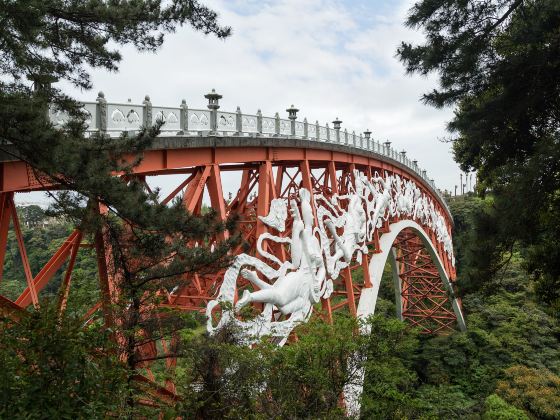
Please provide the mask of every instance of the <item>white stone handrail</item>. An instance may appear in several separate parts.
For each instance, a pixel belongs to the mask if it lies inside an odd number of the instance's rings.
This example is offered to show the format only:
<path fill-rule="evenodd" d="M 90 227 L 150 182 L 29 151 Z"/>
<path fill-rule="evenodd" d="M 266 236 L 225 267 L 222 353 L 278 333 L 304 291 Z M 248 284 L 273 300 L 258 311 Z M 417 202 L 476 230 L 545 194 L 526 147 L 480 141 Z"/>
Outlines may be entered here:
<path fill-rule="evenodd" d="M 94 102 L 83 102 L 83 108 L 89 116 L 86 122 L 88 132 L 98 132 L 116 136 L 124 132 L 138 131 L 144 126 L 152 125 L 158 120 L 164 120 L 160 135 L 207 136 L 262 136 L 299 139 L 343 145 L 376 153 L 401 163 L 432 187 L 448 210 L 443 194 L 436 187 L 434 181 L 427 176 L 426 170 L 422 170 L 416 161 L 407 157 L 405 151 L 398 152 L 389 141 L 381 142 L 373 138 L 369 129 L 359 134 L 341 129 L 341 121 L 337 118 L 330 127 L 328 123 L 323 126 L 317 121 L 310 124 L 306 118 L 302 121 L 297 121 L 297 110 L 293 105 L 287 109 L 289 119 L 282 119 L 277 112 L 273 117 L 263 116 L 259 109 L 256 114 L 243 114 L 238 106 L 235 112 L 220 111 L 219 101 L 222 97 L 213 90 L 204 97 L 209 100 L 208 109 L 193 109 L 188 107 L 184 99 L 178 107 L 165 107 L 153 106 L 148 95 L 142 104 L 124 103 L 108 103 L 102 91 Z M 56 125 L 63 125 L 67 117 L 63 112 L 50 110 L 51 121 Z"/>

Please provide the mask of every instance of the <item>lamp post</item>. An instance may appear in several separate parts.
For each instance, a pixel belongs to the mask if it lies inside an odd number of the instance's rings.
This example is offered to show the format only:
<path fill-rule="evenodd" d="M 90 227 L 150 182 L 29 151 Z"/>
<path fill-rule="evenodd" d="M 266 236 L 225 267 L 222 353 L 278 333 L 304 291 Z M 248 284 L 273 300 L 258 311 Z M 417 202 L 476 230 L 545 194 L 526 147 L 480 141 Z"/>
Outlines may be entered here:
<path fill-rule="evenodd" d="M 390 154 L 390 150 L 391 142 L 388 140 L 387 140 L 383 143 L 384 145 L 385 149 L 385 153 L 388 157 Z"/>
<path fill-rule="evenodd" d="M 288 112 L 288 119 L 290 120 L 291 124 L 291 135 L 295 137 L 296 130 L 296 126 L 297 112 L 300 110 L 296 108 L 292 105 L 291 104 L 290 108 L 286 109 L 286 112 Z"/>
<path fill-rule="evenodd" d="M 209 101 L 207 106 L 210 111 L 210 134 L 217 134 L 217 110 L 220 108 L 219 101 L 223 96 L 217 93 L 213 88 L 212 91 L 204 96 Z"/>
<path fill-rule="evenodd" d="M 368 129 L 364 132 L 365 139 L 365 143 L 366 143 L 365 147 L 368 151 L 370 148 L 370 140 L 372 132 Z"/>
<path fill-rule="evenodd" d="M 334 130 L 335 128 L 336 134 L 336 142 L 339 143 L 340 143 L 340 133 L 341 125 L 342 121 L 337 117 L 333 122 L 332 120 L 333 126 Z"/>

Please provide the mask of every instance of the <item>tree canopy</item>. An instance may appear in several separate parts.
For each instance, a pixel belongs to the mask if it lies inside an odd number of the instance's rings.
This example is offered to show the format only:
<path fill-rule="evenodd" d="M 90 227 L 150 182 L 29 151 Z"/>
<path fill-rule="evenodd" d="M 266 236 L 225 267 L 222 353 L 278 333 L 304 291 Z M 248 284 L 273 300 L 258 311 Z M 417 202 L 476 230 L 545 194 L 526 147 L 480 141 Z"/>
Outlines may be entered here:
<path fill-rule="evenodd" d="M 11 77 L 15 83 L 29 79 L 41 83 L 57 80 L 66 80 L 81 88 L 92 88 L 88 68 L 102 68 L 112 71 L 117 71 L 121 56 L 115 47 L 130 44 L 142 51 L 155 51 L 164 43 L 164 35 L 175 31 L 178 26 L 188 25 L 196 30 L 222 38 L 230 36 L 231 28 L 219 25 L 216 13 L 196 0 L 174 0 L 170 1 L 154 0 L 101 0 L 67 1 L 63 0 L 17 1 L 1 0 L 0 5 L 0 18 L 2 22 L 0 33 L 2 52 L 0 56 L 0 72 Z"/>
<path fill-rule="evenodd" d="M 117 71 L 121 56 L 118 48 L 130 44 L 139 50 L 155 52 L 164 43 L 165 35 L 183 26 L 222 38 L 229 36 L 231 29 L 220 24 L 216 13 L 196 0 L 89 0 L 83 1 L 43 0 L 37 1 L 0 1 L 0 80 L 0 149 L 27 163 L 40 183 L 57 185 L 58 191 L 50 194 L 55 200 L 48 213 L 69 220 L 82 232 L 84 240 L 97 246 L 98 261 L 106 261 L 106 272 L 114 282 L 114 294 L 108 284 L 101 282 L 106 328 L 111 328 L 119 359 L 126 362 L 128 381 L 135 376 L 143 362 L 142 347 L 173 335 L 185 325 L 180 314 L 161 314 L 157 308 L 157 293 L 189 280 L 189 274 L 218 270 L 229 261 L 228 250 L 238 242 L 233 221 L 218 220 L 213 211 L 199 217 L 186 212 L 180 199 L 168 205 L 160 203 L 157 190 L 152 192 L 143 179 L 136 177 L 134 171 L 142 159 L 142 154 L 158 134 L 162 123 L 144 127 L 137 133 L 114 138 L 102 132 L 86 134 L 85 115 L 79 103 L 66 95 L 57 87 L 56 82 L 66 81 L 81 89 L 91 89 L 90 70 L 94 68 Z M 48 112 L 60 111 L 69 117 L 63 126 L 52 125 Z M 87 291 L 92 291 L 91 283 L 99 281 L 92 270 L 82 270 L 80 275 L 91 276 L 81 283 Z M 228 228 L 232 234 L 211 249 L 208 238 L 215 237 Z M 128 388 L 127 404 L 132 407 L 137 396 Z M 18 283 L 13 281 L 7 285 L 10 292 L 17 293 Z M 188 245 L 195 241 L 202 245 L 196 248 Z M 69 308 L 76 308 L 75 303 L 70 303 Z"/>
<path fill-rule="evenodd" d="M 439 79 L 438 87 L 422 96 L 423 102 L 438 107 L 450 105 L 455 107 L 454 117 L 448 124 L 455 158 L 463 170 L 476 170 L 479 193 L 493 195 L 491 210 L 484 212 L 485 223 L 491 230 L 480 229 L 478 240 L 484 242 L 491 234 L 495 250 L 489 253 L 492 257 L 473 262 L 473 269 L 486 273 L 496 271 L 502 264 L 503 250 L 512 252 L 514 245 L 521 245 L 526 256 L 527 267 L 539 280 L 538 289 L 542 298 L 558 310 L 560 303 L 560 255 L 557 242 L 560 232 L 560 202 L 558 198 L 560 181 L 560 2 L 553 0 L 422 0 L 411 8 L 406 23 L 410 27 L 420 30 L 425 34 L 425 42 L 418 45 L 403 43 L 398 50 L 398 55 L 409 73 L 429 74 L 436 73 Z"/>

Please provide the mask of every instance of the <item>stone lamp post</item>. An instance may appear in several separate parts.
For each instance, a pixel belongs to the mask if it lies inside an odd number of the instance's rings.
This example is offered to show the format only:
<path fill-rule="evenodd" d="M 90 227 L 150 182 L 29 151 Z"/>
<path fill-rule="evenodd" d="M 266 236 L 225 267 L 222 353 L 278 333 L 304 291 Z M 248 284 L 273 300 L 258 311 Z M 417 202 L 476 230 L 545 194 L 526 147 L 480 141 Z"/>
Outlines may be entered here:
<path fill-rule="evenodd" d="M 223 96 L 217 93 L 213 88 L 212 91 L 204 96 L 209 101 L 207 106 L 210 111 L 210 130 L 211 134 L 217 134 L 217 110 L 220 108 L 219 101 Z"/>
<path fill-rule="evenodd" d="M 390 154 L 390 150 L 391 142 L 388 140 L 383 143 L 385 148 L 385 153 L 388 157 Z"/>
<path fill-rule="evenodd" d="M 341 125 L 342 121 L 337 117 L 333 122 L 332 120 L 334 130 L 336 130 L 336 142 L 339 143 L 340 143 L 340 133 Z"/>
<path fill-rule="evenodd" d="M 299 109 L 295 108 L 293 104 L 289 107 L 291 108 L 286 109 L 286 112 L 288 112 L 288 119 L 290 120 L 291 124 L 291 135 L 295 137 L 296 131 L 296 126 L 297 112 L 299 112 Z"/>
<path fill-rule="evenodd" d="M 370 150 L 370 141 L 372 132 L 368 129 L 362 134 L 364 134 L 365 140 L 365 148 L 368 150 Z"/>

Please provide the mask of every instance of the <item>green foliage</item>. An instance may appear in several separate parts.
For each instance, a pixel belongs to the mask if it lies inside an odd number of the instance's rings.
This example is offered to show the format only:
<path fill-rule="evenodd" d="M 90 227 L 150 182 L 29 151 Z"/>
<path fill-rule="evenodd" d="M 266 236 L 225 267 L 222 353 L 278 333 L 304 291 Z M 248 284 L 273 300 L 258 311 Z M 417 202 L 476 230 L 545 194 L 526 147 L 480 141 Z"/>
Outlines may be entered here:
<path fill-rule="evenodd" d="M 70 234 L 72 230 L 72 225 L 64 220 L 51 218 L 48 224 L 41 226 L 29 226 L 22 224 L 21 228 L 31 271 L 35 276 L 54 254 Z M 99 300 L 99 283 L 97 275 L 97 268 L 94 251 L 83 247 L 77 255 L 72 277 L 72 287 L 70 293 L 69 306 L 72 310 L 76 310 L 77 315 L 85 313 L 87 309 Z M 15 300 L 27 286 L 21 258 L 14 233 L 9 231 L 2 281 L 0 285 L 0 293 L 10 299 Z M 57 271 L 51 280 L 40 293 L 40 299 L 47 298 L 51 300 L 57 296 L 66 265 Z M 24 210 L 19 213 L 25 214 Z"/>
<path fill-rule="evenodd" d="M 419 345 L 416 334 L 408 330 L 407 326 L 401 321 L 375 316 L 367 323 L 372 328 L 367 339 L 367 344 L 365 358 L 366 373 L 362 403 L 362 415 L 367 418 L 406 418 L 414 411 L 416 403 L 412 394 L 417 381 L 417 375 L 413 368 L 413 356 Z"/>
<path fill-rule="evenodd" d="M 124 1 L 89 0 L 77 2 L 69 2 L 61 0 L 45 0 L 29 2 L 17 2 L 2 0 L 0 6 L 3 26 L 0 32 L 3 53 L 0 62 L 1 72 L 17 79 L 34 76 L 67 80 L 82 88 L 91 88 L 87 67 L 94 68 L 99 67 L 113 71 L 118 70 L 117 64 L 121 58 L 120 53 L 112 48 L 116 45 L 130 44 L 142 51 L 155 51 L 163 44 L 165 33 L 175 32 L 176 27 L 187 24 L 197 30 L 223 38 L 230 34 L 231 28 L 218 26 L 216 13 L 196 1 L 188 0 L 165 2 L 160 0 Z"/>
<path fill-rule="evenodd" d="M 0 330 L 2 334 L 0 351 L 0 417 L 5 418 L 41 419 L 48 418 L 105 418 L 110 413 L 123 415 L 127 413 L 126 398 L 128 394 L 127 372 L 117 358 L 113 342 L 109 338 L 108 333 L 94 326 L 83 328 L 83 322 L 78 318 L 66 316 L 59 318 L 54 306 L 47 305 L 40 311 L 34 311 L 17 323 L 4 319 L 0 319 Z"/>
<path fill-rule="evenodd" d="M 560 377 L 546 369 L 535 369 L 520 365 L 515 365 L 506 370 L 504 379 L 498 383 L 497 390 L 497 394 L 513 405 L 526 410 L 536 418 L 543 419 L 560 419 Z"/>
<path fill-rule="evenodd" d="M 536 291 L 557 315 L 560 308 L 560 275 L 558 238 L 560 234 L 560 130 L 560 30 L 560 3 L 555 0 L 496 0 L 486 1 L 462 0 L 423 0 L 416 3 L 409 13 L 406 25 L 424 31 L 427 41 L 420 45 L 402 44 L 397 52 L 409 71 L 424 74 L 434 72 L 439 75 L 439 87 L 424 96 L 424 101 L 435 106 L 455 105 L 455 115 L 448 127 L 451 133 L 455 158 L 464 170 L 477 170 L 479 193 L 492 193 L 493 199 L 478 216 L 476 239 L 471 245 L 478 247 L 470 259 L 474 271 L 469 279 L 486 279 L 500 267 L 505 257 L 519 244 L 524 254 L 527 269 L 538 279 Z"/>
<path fill-rule="evenodd" d="M 504 267 L 512 253 L 513 242 L 507 240 L 509 234 L 503 231 L 504 227 L 496 222 L 497 213 L 492 196 L 485 199 L 472 196 L 450 198 L 449 203 L 454 219 L 454 233 L 453 237 L 458 269 L 458 280 L 459 292 L 463 294 L 485 288 L 488 279 L 492 278 Z"/>
<path fill-rule="evenodd" d="M 332 326 L 318 319 L 295 329 L 298 339 L 289 345 L 274 351 L 271 359 L 270 382 L 270 391 L 271 399 L 268 403 L 267 412 L 272 416 L 277 410 L 283 418 L 297 418 L 308 417 L 310 413 L 316 413 L 319 418 L 341 418 L 344 413 L 339 404 L 341 392 L 345 385 L 357 382 L 359 375 L 356 364 L 351 362 L 351 358 L 356 356 L 364 344 L 357 335 L 358 323 L 349 316 L 340 315 L 334 317 Z"/>
<path fill-rule="evenodd" d="M 252 347 L 240 346 L 238 331 L 231 327 L 224 328 L 217 335 L 210 337 L 204 334 L 189 335 L 185 338 L 182 349 L 183 356 L 179 361 L 177 381 L 183 400 L 179 411 L 184 417 L 209 418 L 215 417 L 226 418 L 342 418 L 344 413 L 339 403 L 342 390 L 345 385 L 357 379 L 358 373 L 349 360 L 365 343 L 356 336 L 357 321 L 349 317 L 336 316 L 332 326 L 317 319 L 295 329 L 298 339 L 283 347 L 265 341 Z"/>
<path fill-rule="evenodd" d="M 35 227 L 44 222 L 47 217 L 44 210 L 40 206 L 36 205 L 29 205 L 16 208 L 18 215 L 24 224 L 29 227 Z"/>
<path fill-rule="evenodd" d="M 485 399 L 485 409 L 482 418 L 484 420 L 528 420 L 529 418 L 524 412 L 509 404 L 496 395 L 493 394 Z"/>
<path fill-rule="evenodd" d="M 70 224 L 26 230 L 24 239 L 30 246 L 31 271 L 36 274 L 72 228 L 78 228 L 87 242 L 96 245 L 100 262 L 108 264 L 101 271 L 115 281 L 110 287 L 102 281 L 105 293 L 104 321 L 113 328 L 113 337 L 119 345 L 115 351 L 126 363 L 128 380 L 134 377 L 146 360 L 164 354 L 148 355 L 140 350 L 166 338 L 170 339 L 176 331 L 186 327 L 186 321 L 180 314 L 157 310 L 158 293 L 184 283 L 192 273 L 203 274 L 221 269 L 229 260 L 228 251 L 240 241 L 234 231 L 235 220 L 221 221 L 212 210 L 199 217 L 186 212 L 179 199 L 170 205 L 160 205 L 158 191 L 152 192 L 134 173 L 146 150 L 159 133 L 162 121 L 151 127 L 142 127 L 137 134 L 112 138 L 101 132 L 90 135 L 85 134 L 85 114 L 77 102 L 67 97 L 51 83 L 68 82 L 81 89 L 91 89 L 89 69 L 117 70 L 121 57 L 116 48 L 129 44 L 142 51 L 156 51 L 164 42 L 164 35 L 186 25 L 196 30 L 222 38 L 230 35 L 230 28 L 219 26 L 216 13 L 195 0 L 122 0 L 117 1 L 99 0 L 76 1 L 48 0 L 27 2 L 0 1 L 0 17 L 4 24 L 0 30 L 1 53 L 0 59 L 0 148 L 6 153 L 28 163 L 41 183 L 56 185 L 59 192 L 53 195 L 55 202 L 48 212 L 48 216 L 63 216 Z M 99 289 L 91 254 L 79 254 L 67 310 L 72 314 L 81 313 L 99 298 Z M 24 285 L 13 236 L 10 239 L 7 272 L 9 277 L 2 287 L 14 299 Z M 58 293 L 62 269 L 42 293 L 41 299 Z M 219 236 L 227 227 L 232 233 L 231 238 L 215 245 L 214 253 L 210 249 L 209 238 Z M 69 119 L 61 128 L 50 123 L 49 113 L 59 111 Z M 30 227 L 38 224 L 37 215 L 25 209 L 22 215 Z M 132 394 L 127 397 L 127 406 L 135 404 Z M 198 247 L 187 246 L 197 241 Z"/>
<path fill-rule="evenodd" d="M 473 401 L 472 409 L 476 412 L 484 399 L 495 392 L 500 380 L 507 376 L 507 369 L 513 365 L 522 365 L 538 369 L 549 369 L 554 372 L 560 372 L 560 340 L 560 327 L 556 319 L 547 314 L 535 301 L 528 285 L 530 278 L 526 273 L 519 272 L 519 262 L 514 262 L 501 280 L 490 281 L 479 291 L 467 294 L 463 300 L 463 307 L 467 315 L 468 331 L 426 338 L 423 342 L 417 358 L 416 368 L 422 381 L 433 386 L 445 386 L 456 387 L 466 398 Z"/>
<path fill-rule="evenodd" d="M 297 339 L 282 348 L 266 341 L 252 347 L 243 346 L 236 330 L 226 329 L 211 338 L 205 334 L 204 320 L 188 315 L 165 326 L 167 332 L 179 330 L 182 340 L 169 349 L 179 356 L 176 369 L 169 372 L 163 359 L 151 366 L 157 380 L 174 379 L 181 401 L 170 413 L 190 418 L 296 418 L 312 416 L 318 418 L 341 418 L 344 413 L 340 403 L 341 393 L 346 385 L 360 382 L 359 367 L 366 368 L 361 416 L 365 418 L 512 418 L 543 417 L 555 409 L 555 388 L 560 366 L 560 329 L 557 321 L 547 313 L 534 294 L 532 278 L 522 269 L 523 257 L 515 252 L 508 264 L 492 279 L 473 283 L 463 294 L 463 307 L 467 317 L 468 331 L 432 337 L 422 336 L 395 318 L 392 273 L 387 266 L 377 304 L 377 315 L 366 322 L 371 333 L 358 335 L 359 326 L 354 319 L 338 314 L 332 326 L 317 319 L 296 328 Z M 457 251 L 460 259 L 470 245 L 472 214 L 485 205 L 483 200 L 472 198 L 452 203 L 456 224 Z M 73 278 L 75 294 L 68 297 L 69 313 L 80 313 L 91 304 L 90 287 L 97 284 L 88 271 L 94 263 L 92 256 L 84 255 L 80 273 Z M 47 235 L 51 241 L 57 235 L 64 237 L 69 230 L 53 224 L 44 228 L 24 233 L 32 243 L 34 235 Z M 141 411 L 124 397 L 126 410 Z M 42 254 L 30 249 L 30 255 L 38 259 Z M 138 326 L 149 331 L 142 321 Z M 470 268 L 463 267 L 460 277 Z"/>

